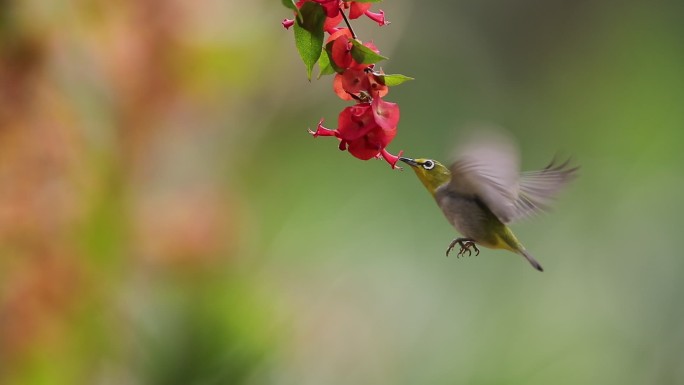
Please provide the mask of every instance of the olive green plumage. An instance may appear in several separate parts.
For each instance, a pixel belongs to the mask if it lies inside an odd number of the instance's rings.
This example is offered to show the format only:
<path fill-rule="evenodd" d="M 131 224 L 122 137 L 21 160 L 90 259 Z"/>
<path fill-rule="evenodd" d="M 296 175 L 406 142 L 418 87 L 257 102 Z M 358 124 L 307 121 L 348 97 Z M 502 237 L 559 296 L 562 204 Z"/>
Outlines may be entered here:
<path fill-rule="evenodd" d="M 506 249 L 524 256 L 535 269 L 543 271 L 542 267 L 526 250 L 506 224 L 525 218 L 548 209 L 555 195 L 570 181 L 576 177 L 578 167 L 568 167 L 568 162 L 558 165 L 552 163 L 543 170 L 519 173 L 519 154 L 510 140 L 503 136 L 490 134 L 466 141 L 461 147 L 455 162 L 448 168 L 433 159 L 423 159 L 399 158 L 414 170 L 419 179 L 431 194 L 449 222 L 466 238 L 454 239 L 446 254 L 458 243 L 461 247 L 459 254 L 466 252 L 471 253 L 470 248 L 480 253 L 475 244 L 497 249 Z"/>

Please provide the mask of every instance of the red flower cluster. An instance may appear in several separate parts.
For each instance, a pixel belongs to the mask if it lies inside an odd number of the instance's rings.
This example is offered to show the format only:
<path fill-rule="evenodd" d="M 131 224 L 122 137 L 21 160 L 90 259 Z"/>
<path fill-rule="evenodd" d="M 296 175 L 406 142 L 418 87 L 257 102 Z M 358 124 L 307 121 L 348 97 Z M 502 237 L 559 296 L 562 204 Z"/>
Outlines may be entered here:
<path fill-rule="evenodd" d="M 399 157 L 391 154 L 385 149 L 396 135 L 400 112 L 397 104 L 384 101 L 382 97 L 388 93 L 388 87 L 381 83 L 382 73 L 374 72 L 374 64 L 361 64 L 356 62 L 352 56 L 352 35 L 349 29 L 342 28 L 330 35 L 328 42 L 331 63 L 338 70 L 333 83 L 334 90 L 338 96 L 344 100 L 356 100 L 357 104 L 343 109 L 338 118 L 338 128 L 334 130 L 327 129 L 322 125 L 323 119 L 319 122 L 316 132 L 309 131 L 314 137 L 321 136 L 334 136 L 340 139 L 340 150 L 348 150 L 354 157 L 364 160 L 382 156 L 394 169 Z M 363 45 L 375 52 L 379 53 L 378 49 L 370 42 Z"/>
<path fill-rule="evenodd" d="M 327 129 L 322 124 L 324 119 L 320 120 L 316 131 L 308 130 L 314 137 L 323 136 L 334 136 L 340 139 L 339 150 L 348 150 L 354 157 L 364 160 L 382 156 L 394 169 L 401 153 L 397 156 L 390 154 L 385 147 L 392 141 L 396 134 L 396 128 L 399 118 L 399 109 L 397 104 L 384 101 L 379 97 L 369 102 L 363 102 L 347 107 L 338 116 L 338 128 L 334 130 Z"/>
<path fill-rule="evenodd" d="M 375 62 L 386 58 L 379 55 L 379 50 L 372 42 L 362 43 L 356 38 L 344 12 L 348 9 L 348 19 L 355 19 L 365 14 L 380 25 L 386 25 L 383 12 L 375 13 L 369 11 L 371 3 L 335 0 L 300 0 L 294 4 L 300 10 L 306 2 L 318 3 L 322 8 L 317 11 L 325 15 L 323 29 L 330 35 L 323 47 L 322 55 L 326 55 L 329 63 L 329 73 L 336 72 L 333 83 L 333 90 L 344 101 L 355 101 L 354 105 L 344 108 L 339 115 L 337 129 L 329 129 L 323 126 L 323 118 L 319 121 L 316 131 L 308 130 L 314 137 L 323 136 L 334 136 L 340 140 L 339 149 L 345 150 L 358 159 L 367 160 L 373 158 L 383 158 L 395 169 L 400 155 L 393 155 L 385 149 L 395 137 L 400 116 L 400 111 L 397 104 L 383 100 L 389 91 L 385 81 L 385 74 L 380 70 L 376 70 Z M 287 29 L 294 21 L 286 20 L 282 23 Z M 344 20 L 348 28 L 337 27 Z"/>
<path fill-rule="evenodd" d="M 354 1 L 330 0 L 299 0 L 296 4 L 298 9 L 306 2 L 314 2 L 320 4 L 325 10 L 327 17 L 324 26 L 324 30 L 331 34 L 337 30 L 337 26 L 341 23 L 343 18 L 341 12 L 345 9 L 349 9 L 349 19 L 356 19 L 363 15 L 365 15 L 377 23 L 381 26 L 389 24 L 385 19 L 383 11 L 375 12 L 370 12 L 371 3 L 366 3 Z M 285 19 L 282 23 L 285 28 L 289 28 L 294 24 L 294 20 L 290 19 Z"/>

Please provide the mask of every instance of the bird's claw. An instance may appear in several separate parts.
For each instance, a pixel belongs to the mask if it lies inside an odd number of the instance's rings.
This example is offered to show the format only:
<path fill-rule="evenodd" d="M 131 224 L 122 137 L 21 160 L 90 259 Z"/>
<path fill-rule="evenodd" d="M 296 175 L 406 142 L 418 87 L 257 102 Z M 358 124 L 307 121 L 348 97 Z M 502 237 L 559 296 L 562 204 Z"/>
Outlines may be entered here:
<path fill-rule="evenodd" d="M 472 250 L 476 251 L 475 252 L 475 255 L 478 256 L 480 251 L 473 241 L 463 241 L 460 243 L 461 249 L 457 256 L 459 255 L 464 256 L 466 251 L 468 252 L 468 256 L 472 256 Z"/>
<path fill-rule="evenodd" d="M 468 252 L 468 256 L 472 256 L 472 250 L 475 250 L 475 255 L 478 256 L 480 251 L 476 245 L 473 240 L 464 238 L 457 238 L 452 241 L 446 251 L 446 256 L 450 256 L 448 255 L 457 243 L 461 248 L 457 254 L 457 258 L 465 255 L 465 252 Z"/>

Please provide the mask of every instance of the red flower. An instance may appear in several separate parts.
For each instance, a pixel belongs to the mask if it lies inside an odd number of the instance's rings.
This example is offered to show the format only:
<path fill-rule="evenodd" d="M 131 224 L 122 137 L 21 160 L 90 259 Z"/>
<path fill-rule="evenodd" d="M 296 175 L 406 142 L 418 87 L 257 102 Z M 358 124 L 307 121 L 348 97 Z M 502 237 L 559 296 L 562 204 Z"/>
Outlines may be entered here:
<path fill-rule="evenodd" d="M 350 6 L 349 17 L 351 19 L 355 19 L 365 14 L 369 18 L 377 23 L 381 26 L 387 25 L 390 23 L 385 20 L 384 11 L 380 10 L 378 13 L 372 12 L 369 10 L 372 4 L 370 3 L 360 3 L 352 1 Z"/>
<path fill-rule="evenodd" d="M 390 153 L 385 149 L 382 149 L 380 154 L 383 159 L 389 164 L 390 164 L 393 169 L 397 168 L 401 169 L 401 167 L 395 165 L 398 163 L 399 159 L 403 153 L 403 150 L 400 150 L 398 154 L 394 155 Z"/>
<path fill-rule="evenodd" d="M 338 130 L 337 128 L 338 137 L 344 141 L 350 142 L 360 138 L 365 135 L 370 131 L 378 126 L 374 119 L 374 114 L 370 103 L 362 103 L 347 107 L 340 113 L 338 120 Z"/>
<path fill-rule="evenodd" d="M 385 95 L 389 92 L 389 88 L 385 85 L 381 83 L 380 84 L 379 75 L 383 75 L 383 71 L 377 72 L 368 71 L 369 91 L 373 98 L 386 96 Z"/>
<path fill-rule="evenodd" d="M 365 11 L 364 14 L 372 20 L 376 22 L 380 26 L 382 26 L 390 24 L 389 22 L 385 20 L 385 18 L 384 11 L 380 10 L 378 11 L 380 12 L 376 13 L 369 11 Z"/>
<path fill-rule="evenodd" d="M 314 2 L 319 4 L 323 7 L 326 14 L 326 19 L 324 25 L 324 30 L 332 35 L 337 30 L 337 26 L 342 22 L 341 8 L 349 8 L 349 19 L 355 19 L 364 14 L 381 26 L 389 24 L 384 17 L 384 13 L 381 9 L 378 13 L 370 12 L 371 3 L 361 3 L 354 1 L 326 0 L 300 0 L 295 4 L 298 9 L 306 2 Z M 294 23 L 284 21 L 283 24 L 287 30 Z"/>
<path fill-rule="evenodd" d="M 282 22 L 283 27 L 286 29 L 288 29 L 294 25 L 294 20 L 292 19 L 284 19 Z"/>
<path fill-rule="evenodd" d="M 361 103 L 347 107 L 338 116 L 338 128 L 334 130 L 322 126 L 323 120 L 319 121 L 316 132 L 308 130 L 314 137 L 323 136 L 336 136 L 340 141 L 339 150 L 347 150 L 355 157 L 363 160 L 367 160 L 376 157 L 383 157 L 394 169 L 399 158 L 387 152 L 386 148 L 396 135 L 399 118 L 399 109 L 397 104 L 384 101 L 378 96 L 370 103 Z"/>
<path fill-rule="evenodd" d="M 388 87 L 380 83 L 377 75 L 367 69 L 361 70 L 347 69 L 344 73 L 335 75 L 333 82 L 333 90 L 342 100 L 350 100 L 355 99 L 352 95 L 356 96 L 356 99 L 360 98 L 362 91 L 372 98 L 383 97 L 388 93 Z"/>
<path fill-rule="evenodd" d="M 315 137 L 320 136 L 334 136 L 342 140 L 341 149 L 345 149 L 346 143 L 352 141 L 359 139 L 378 126 L 374 119 L 374 114 L 370 103 L 361 103 L 353 106 L 346 107 L 339 115 L 338 120 L 338 129 L 332 130 L 328 129 L 322 125 L 323 119 L 320 120 L 316 132 L 311 132 Z"/>
<path fill-rule="evenodd" d="M 388 152 L 385 147 L 391 142 L 396 135 L 396 127 L 389 130 L 385 130 L 378 126 L 376 127 L 363 136 L 355 140 L 348 142 L 347 150 L 354 156 L 359 159 L 366 160 L 373 158 L 384 158 L 393 168 L 397 168 L 398 157 L 402 154 L 401 150 L 398 156 L 395 156 Z M 342 146 L 339 149 L 344 150 Z"/>
<path fill-rule="evenodd" d="M 352 41 L 352 34 L 348 28 L 340 28 L 330 35 L 328 39 L 328 44 L 332 44 L 330 51 L 331 56 L 330 59 L 338 69 L 345 70 L 350 68 L 360 70 L 370 67 L 374 64 L 360 64 L 353 59 L 351 52 L 353 46 Z M 380 52 L 373 42 L 367 42 L 362 44 L 378 54 Z"/>
<path fill-rule="evenodd" d="M 308 1 L 319 4 L 323 7 L 326 17 L 323 29 L 330 34 L 327 41 L 326 50 L 332 65 L 337 72 L 334 79 L 333 88 L 337 95 L 344 100 L 356 100 L 357 104 L 343 108 L 338 117 L 338 128 L 333 130 L 323 127 L 323 118 L 319 121 L 316 131 L 308 130 L 314 137 L 323 136 L 333 136 L 339 139 L 339 150 L 347 150 L 353 156 L 360 159 L 383 158 L 395 169 L 402 151 L 397 157 L 385 149 L 396 136 L 400 113 L 399 108 L 396 103 L 387 102 L 382 99 L 388 92 L 388 87 L 381 82 L 382 71 L 374 70 L 375 63 L 358 63 L 351 54 L 355 44 L 360 44 L 348 28 L 338 28 L 343 18 L 344 9 L 348 9 L 349 19 L 355 19 L 365 15 L 382 26 L 387 24 L 382 10 L 377 13 L 370 11 L 371 3 L 343 0 L 298 0 L 295 5 L 299 8 Z M 379 54 L 378 48 L 371 42 L 362 45 Z M 290 28 L 295 20 L 285 19 L 282 23 L 285 28 Z"/>
<path fill-rule="evenodd" d="M 331 55 L 330 59 L 339 69 L 348 69 L 352 64 L 353 60 L 351 53 L 352 44 L 350 40 L 352 35 L 348 28 L 342 28 L 333 33 L 328 39 L 328 45 L 332 41 L 332 46 L 330 50 Z"/>
<path fill-rule="evenodd" d="M 374 115 L 374 120 L 382 129 L 392 129 L 396 130 L 400 116 L 399 106 L 395 103 L 387 102 L 378 97 L 373 100 L 371 105 Z"/>

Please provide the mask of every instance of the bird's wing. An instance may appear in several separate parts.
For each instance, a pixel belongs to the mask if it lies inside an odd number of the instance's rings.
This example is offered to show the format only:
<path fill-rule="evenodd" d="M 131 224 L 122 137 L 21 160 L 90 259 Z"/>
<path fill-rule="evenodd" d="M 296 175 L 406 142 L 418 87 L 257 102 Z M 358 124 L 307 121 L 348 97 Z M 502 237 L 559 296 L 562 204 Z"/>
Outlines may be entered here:
<path fill-rule="evenodd" d="M 489 135 L 466 143 L 462 146 L 456 161 L 451 165 L 451 180 L 448 186 L 449 191 L 464 195 L 478 197 L 504 224 L 520 220 L 549 209 L 550 205 L 559 191 L 577 176 L 578 167 L 569 167 L 569 160 L 557 166 L 553 161 L 543 170 L 519 173 L 519 155 L 517 149 L 511 140 L 506 137 Z"/>
<path fill-rule="evenodd" d="M 457 159 L 450 167 L 451 179 L 447 188 L 451 191 L 458 194 L 478 197 L 502 222 L 507 223 L 516 217 L 517 208 L 516 204 L 519 194 L 519 155 L 517 149 L 510 139 L 502 136 L 489 135 L 465 142 L 458 153 Z"/>
<path fill-rule="evenodd" d="M 558 192 L 577 176 L 577 171 L 580 167 L 569 167 L 570 160 L 558 165 L 553 161 L 546 167 L 543 170 L 523 172 L 519 180 L 519 189 L 518 196 L 514 203 L 515 209 L 510 219 L 511 221 L 523 219 L 539 213 L 548 210 Z"/>

